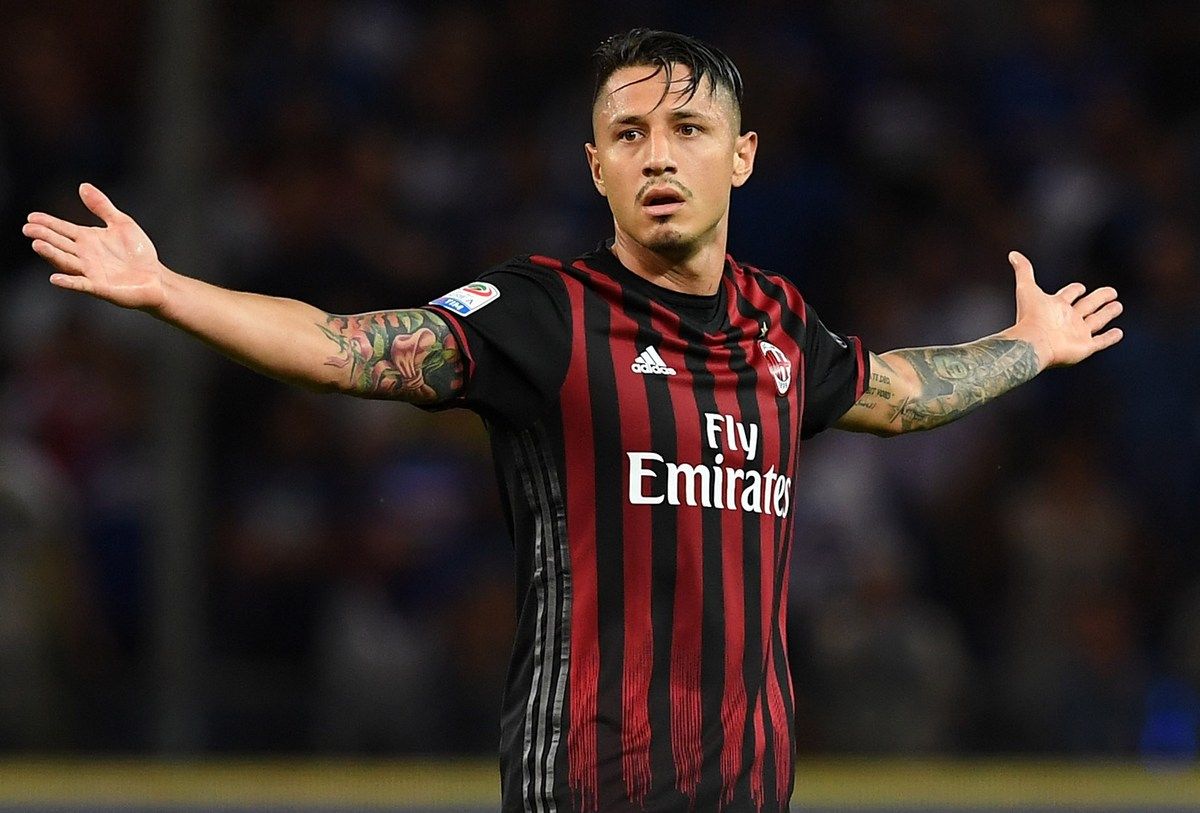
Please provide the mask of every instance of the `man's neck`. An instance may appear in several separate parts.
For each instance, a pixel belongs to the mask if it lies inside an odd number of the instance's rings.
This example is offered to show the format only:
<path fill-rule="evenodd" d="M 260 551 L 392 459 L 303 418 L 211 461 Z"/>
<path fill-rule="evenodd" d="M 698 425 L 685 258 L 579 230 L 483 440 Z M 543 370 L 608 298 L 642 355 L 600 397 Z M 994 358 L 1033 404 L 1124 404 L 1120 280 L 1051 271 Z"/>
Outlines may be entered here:
<path fill-rule="evenodd" d="M 629 270 L 660 287 L 689 294 L 710 295 L 717 292 L 723 272 L 725 261 L 725 239 L 713 240 L 685 259 L 678 260 L 660 255 L 617 231 L 612 250 L 617 259 Z"/>

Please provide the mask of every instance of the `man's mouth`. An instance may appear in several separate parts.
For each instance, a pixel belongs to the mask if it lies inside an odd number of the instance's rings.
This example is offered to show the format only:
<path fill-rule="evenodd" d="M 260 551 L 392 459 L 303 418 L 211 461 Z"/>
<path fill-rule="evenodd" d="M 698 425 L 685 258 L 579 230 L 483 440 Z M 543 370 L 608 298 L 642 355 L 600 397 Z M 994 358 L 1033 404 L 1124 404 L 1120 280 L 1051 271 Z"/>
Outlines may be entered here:
<path fill-rule="evenodd" d="M 671 215 L 678 211 L 687 200 L 682 193 L 672 187 L 661 187 L 649 190 L 642 196 L 641 204 L 645 212 L 653 217 L 663 217 Z"/>

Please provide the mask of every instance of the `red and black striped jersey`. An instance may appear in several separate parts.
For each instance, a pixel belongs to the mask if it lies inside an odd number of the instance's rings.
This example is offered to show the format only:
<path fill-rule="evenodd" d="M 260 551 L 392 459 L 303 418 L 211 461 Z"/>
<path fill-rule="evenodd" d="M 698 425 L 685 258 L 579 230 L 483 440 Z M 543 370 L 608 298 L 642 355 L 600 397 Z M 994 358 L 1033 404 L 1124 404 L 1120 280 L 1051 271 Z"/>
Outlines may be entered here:
<path fill-rule="evenodd" d="M 502 798 L 504 811 L 786 810 L 793 784 L 794 706 L 785 635 L 794 487 L 801 440 L 832 424 L 861 396 L 869 364 L 859 340 L 827 331 L 790 281 L 727 259 L 720 288 L 711 298 L 664 290 L 627 270 L 605 245 L 572 261 L 532 256 L 511 261 L 481 277 L 476 296 L 442 298 L 431 305 L 449 321 L 467 356 L 467 384 L 458 404 L 478 410 L 488 427 L 517 562 L 520 615 L 501 719 Z"/>

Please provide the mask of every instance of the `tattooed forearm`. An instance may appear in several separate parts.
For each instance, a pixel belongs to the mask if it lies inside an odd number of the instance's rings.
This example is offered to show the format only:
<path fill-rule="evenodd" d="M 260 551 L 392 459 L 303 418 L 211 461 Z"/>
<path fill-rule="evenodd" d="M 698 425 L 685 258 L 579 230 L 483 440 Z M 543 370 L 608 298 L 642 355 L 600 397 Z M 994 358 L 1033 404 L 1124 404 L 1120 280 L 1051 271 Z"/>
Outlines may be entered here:
<path fill-rule="evenodd" d="M 324 325 L 317 325 L 334 346 L 325 365 L 345 370 L 344 390 L 357 395 L 378 398 L 391 398 L 417 403 L 436 403 L 447 399 L 458 393 L 463 383 L 463 363 L 457 344 L 445 321 L 434 312 L 421 309 L 412 309 L 345 316 L 329 315 Z"/>
<path fill-rule="evenodd" d="M 879 396 L 892 409 L 888 422 L 899 420 L 900 432 L 931 429 L 959 418 L 986 402 L 1031 379 L 1038 373 L 1039 365 L 1033 346 L 1024 340 L 990 337 L 964 345 L 907 349 L 884 354 L 890 359 L 908 361 L 919 380 L 919 392 L 900 398 L 881 392 Z"/>
<path fill-rule="evenodd" d="M 865 390 L 863 399 L 859 403 L 868 409 L 873 409 L 880 401 L 889 402 L 894 396 L 891 376 L 877 370 L 881 367 L 892 374 L 890 367 L 884 362 L 877 360 L 876 365 L 877 369 L 872 372 L 869 382 Z"/>
<path fill-rule="evenodd" d="M 854 405 L 848 416 L 851 420 L 841 424 L 843 428 L 876 432 L 880 434 L 893 434 L 888 425 L 893 422 L 896 416 L 891 405 L 896 398 L 897 384 L 902 383 L 902 379 L 888 363 L 885 357 L 871 354 L 871 373 L 863 394 Z"/>

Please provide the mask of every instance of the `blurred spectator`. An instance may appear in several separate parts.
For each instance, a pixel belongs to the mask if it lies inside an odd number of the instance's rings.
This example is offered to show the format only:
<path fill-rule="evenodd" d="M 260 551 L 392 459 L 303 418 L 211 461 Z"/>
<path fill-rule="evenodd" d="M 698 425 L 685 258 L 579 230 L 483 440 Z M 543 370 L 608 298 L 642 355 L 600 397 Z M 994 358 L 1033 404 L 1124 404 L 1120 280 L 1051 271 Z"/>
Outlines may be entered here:
<path fill-rule="evenodd" d="M 945 753 L 957 747 L 969 669 L 964 646 L 955 623 L 944 610 L 912 593 L 902 566 L 886 557 L 860 566 L 856 592 L 816 609 L 812 625 L 812 637 L 803 657 L 810 658 L 816 691 L 812 709 L 819 732 L 816 747 L 851 753 Z"/>
<path fill-rule="evenodd" d="M 1133 629 L 1136 619 L 1128 595 L 1132 574 L 1133 519 L 1127 501 L 1102 472 L 1083 434 L 1067 434 L 1051 444 L 1023 488 L 1010 495 L 1006 508 L 1006 533 L 1013 569 L 1006 636 L 1005 696 L 1023 741 L 1036 748 L 1094 753 L 1125 753 L 1135 747 L 1146 660 Z"/>
<path fill-rule="evenodd" d="M 0 437 L 0 453 L 5 464 L 0 469 L 0 678 L 7 690 L 0 694 L 0 747 L 46 748 L 73 745 L 79 709 L 73 707 L 67 676 L 77 655 L 83 629 L 89 625 L 78 602 L 82 585 L 73 524 L 59 507 L 72 500 L 71 490 L 55 467 L 33 447 Z"/>
<path fill-rule="evenodd" d="M 347 495 L 338 514 L 344 567 L 323 613 L 319 661 L 325 681 L 325 722 L 317 729 L 320 744 L 337 749 L 419 752 L 495 746 L 495 737 L 481 742 L 467 733 L 481 722 L 473 711 L 492 712 L 485 725 L 494 732 L 498 704 L 481 701 L 483 697 L 499 695 L 484 680 L 502 681 L 503 669 L 497 659 L 494 623 L 480 623 L 499 611 L 509 618 L 515 611 L 508 592 L 496 594 L 497 579 L 511 580 L 511 568 L 494 567 L 505 552 L 495 498 L 480 499 L 479 488 L 489 473 L 471 457 L 468 437 L 445 436 L 436 444 L 414 446 L 411 437 L 367 451 L 367 458 L 354 460 L 356 493 Z"/>

